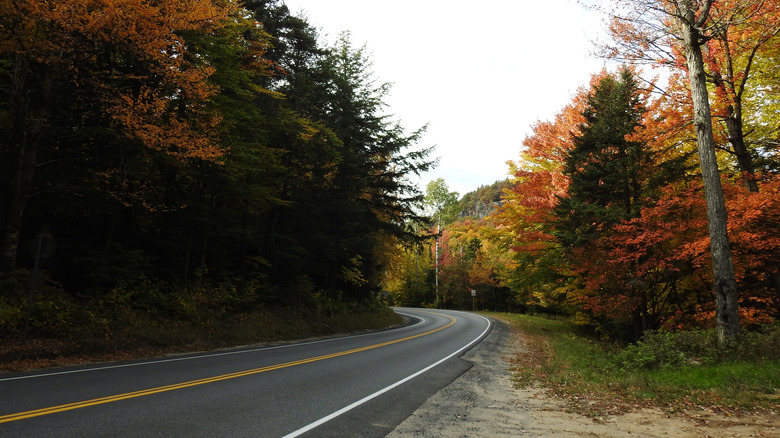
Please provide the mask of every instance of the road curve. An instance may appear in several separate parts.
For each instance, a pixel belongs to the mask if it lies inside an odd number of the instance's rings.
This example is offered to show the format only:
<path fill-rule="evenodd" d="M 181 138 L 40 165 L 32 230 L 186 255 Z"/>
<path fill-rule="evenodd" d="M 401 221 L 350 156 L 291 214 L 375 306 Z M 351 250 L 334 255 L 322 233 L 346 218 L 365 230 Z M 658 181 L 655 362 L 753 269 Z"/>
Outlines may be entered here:
<path fill-rule="evenodd" d="M 470 367 L 459 356 L 480 341 L 490 330 L 491 322 L 480 315 L 451 311 L 398 308 L 397 312 L 410 319 L 410 324 L 396 329 L 366 334 L 277 346 L 242 349 L 140 362 L 123 363 L 0 376 L 0 436 L 26 437 L 105 436 L 109 437 L 167 436 L 295 437 L 299 436 L 382 437 L 432 395 Z"/>

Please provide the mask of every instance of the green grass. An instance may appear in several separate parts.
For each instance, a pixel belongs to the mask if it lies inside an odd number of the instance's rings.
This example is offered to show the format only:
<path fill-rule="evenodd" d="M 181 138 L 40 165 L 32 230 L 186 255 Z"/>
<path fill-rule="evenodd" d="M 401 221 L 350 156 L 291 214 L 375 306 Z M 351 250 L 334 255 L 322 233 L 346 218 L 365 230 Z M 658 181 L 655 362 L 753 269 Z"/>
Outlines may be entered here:
<path fill-rule="evenodd" d="M 637 345 L 625 348 L 600 341 L 565 320 L 513 314 L 491 314 L 510 323 L 523 337 L 526 350 L 515 359 L 514 371 L 517 386 L 541 386 L 556 396 L 566 399 L 573 410 L 594 415 L 627 410 L 637 406 L 655 406 L 673 411 L 695 406 L 724 410 L 777 410 L 780 406 L 780 358 L 777 351 L 780 330 L 765 334 L 746 333 L 737 345 L 722 350 L 712 343 L 708 332 L 667 333 L 652 334 Z"/>

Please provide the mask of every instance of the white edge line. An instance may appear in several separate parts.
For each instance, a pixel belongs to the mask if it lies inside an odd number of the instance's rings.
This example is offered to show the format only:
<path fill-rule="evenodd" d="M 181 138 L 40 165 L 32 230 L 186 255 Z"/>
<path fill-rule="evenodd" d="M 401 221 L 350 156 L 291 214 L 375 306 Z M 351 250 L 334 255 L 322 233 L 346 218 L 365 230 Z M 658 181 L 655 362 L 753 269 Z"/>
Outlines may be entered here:
<path fill-rule="evenodd" d="M 466 350 L 481 340 L 484 335 L 488 332 L 492 324 L 488 319 L 480 315 L 476 315 L 488 322 L 486 329 L 478 336 L 468 344 L 456 351 L 434 363 L 382 389 L 359 400 L 316 421 L 284 436 L 281 438 L 293 438 L 301 435 L 351 410 L 391 390 L 422 374 Z"/>
<path fill-rule="evenodd" d="M 1 382 L 38 378 L 80 373 L 101 371 L 115 369 L 158 364 L 201 359 L 232 355 L 251 353 L 262 351 L 293 347 L 334 341 L 338 340 L 349 339 L 367 336 L 385 332 L 386 331 L 381 331 L 356 335 L 337 337 L 313 341 L 296 343 L 267 347 L 207 354 L 195 355 L 182 357 L 122 364 L 107 366 L 101 366 L 71 370 L 19 376 L 3 378 L 0 378 Z M 419 316 L 396 311 L 396 313 L 421 319 L 413 325 L 400 327 L 397 329 L 402 329 L 411 328 L 424 323 L 425 319 Z"/>

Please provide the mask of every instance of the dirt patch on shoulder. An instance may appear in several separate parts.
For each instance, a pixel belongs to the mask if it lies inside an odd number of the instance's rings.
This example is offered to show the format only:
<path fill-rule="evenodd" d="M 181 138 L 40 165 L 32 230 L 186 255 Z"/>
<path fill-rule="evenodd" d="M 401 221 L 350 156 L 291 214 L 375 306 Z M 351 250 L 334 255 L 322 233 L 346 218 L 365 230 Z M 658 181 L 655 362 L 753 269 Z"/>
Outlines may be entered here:
<path fill-rule="evenodd" d="M 640 409 L 626 414 L 593 418 L 567 412 L 565 402 L 547 395 L 540 389 L 515 389 L 512 381 L 511 360 L 523 351 L 523 341 L 519 334 L 513 332 L 506 323 L 495 321 L 494 328 L 485 340 L 462 357 L 473 364 L 472 368 L 431 398 L 387 436 L 391 438 L 408 437 L 483 437 L 527 436 L 564 438 L 575 437 L 611 438 L 616 437 L 780 437 L 780 419 L 777 415 L 767 414 L 733 417 L 705 411 L 670 414 L 657 409 Z"/>

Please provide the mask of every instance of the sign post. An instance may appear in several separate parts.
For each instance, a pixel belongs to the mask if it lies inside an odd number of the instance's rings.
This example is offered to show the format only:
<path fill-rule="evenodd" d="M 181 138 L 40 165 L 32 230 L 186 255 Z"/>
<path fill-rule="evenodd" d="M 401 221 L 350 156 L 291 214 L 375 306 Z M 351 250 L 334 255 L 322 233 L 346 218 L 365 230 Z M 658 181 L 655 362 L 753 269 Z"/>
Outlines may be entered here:
<path fill-rule="evenodd" d="M 472 301 L 472 309 L 474 312 L 475 308 L 475 304 L 476 290 L 472 289 L 471 291 Z"/>

